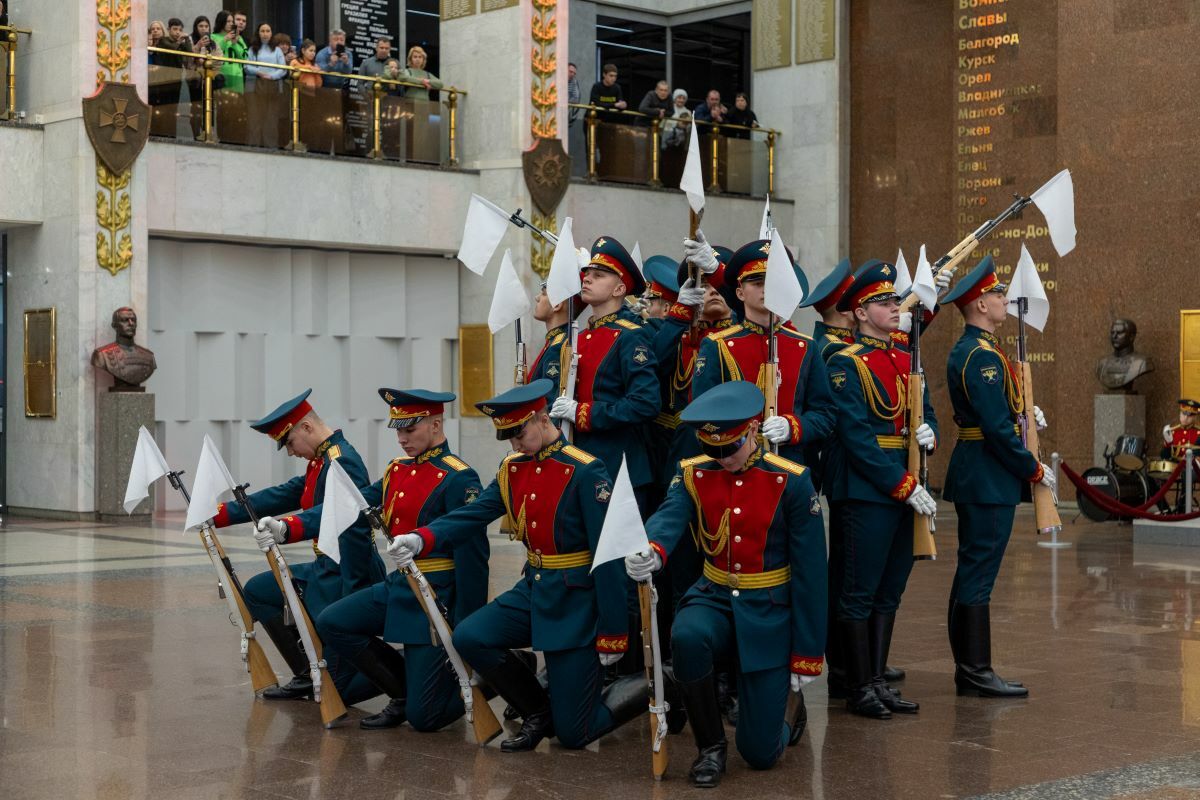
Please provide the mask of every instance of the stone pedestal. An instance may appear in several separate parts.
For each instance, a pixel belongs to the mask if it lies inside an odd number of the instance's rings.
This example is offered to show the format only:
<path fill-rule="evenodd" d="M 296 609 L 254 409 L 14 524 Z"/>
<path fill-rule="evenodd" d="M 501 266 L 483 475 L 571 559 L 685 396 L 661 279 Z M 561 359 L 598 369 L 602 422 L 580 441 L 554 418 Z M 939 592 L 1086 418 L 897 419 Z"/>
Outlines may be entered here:
<path fill-rule="evenodd" d="M 96 509 L 102 521 L 147 521 L 153 511 L 153 496 L 142 502 L 130 516 L 126 514 L 123 503 L 131 465 L 138 438 L 139 426 L 154 431 L 155 398 L 153 394 L 141 392 L 104 392 L 99 395 L 96 413 Z"/>
<path fill-rule="evenodd" d="M 1146 398 L 1140 395 L 1094 395 L 1093 465 L 1104 465 L 1104 449 L 1112 446 L 1120 435 L 1127 434 L 1146 438 Z M 1157 449 L 1158 442 L 1147 442 L 1147 448 Z"/>

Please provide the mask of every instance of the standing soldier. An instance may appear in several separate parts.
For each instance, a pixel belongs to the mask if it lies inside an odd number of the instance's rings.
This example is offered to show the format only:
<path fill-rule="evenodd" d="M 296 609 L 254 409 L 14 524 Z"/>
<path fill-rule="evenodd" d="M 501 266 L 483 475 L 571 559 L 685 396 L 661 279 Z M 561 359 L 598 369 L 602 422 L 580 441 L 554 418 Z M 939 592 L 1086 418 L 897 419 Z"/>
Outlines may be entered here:
<path fill-rule="evenodd" d="M 463 701 L 453 672 L 446 668 L 446 651 L 432 641 L 429 620 L 401 571 L 394 571 L 383 581 L 333 603 L 317 619 L 318 632 L 327 648 L 350 661 L 369 684 L 369 697 L 384 691 L 391 700 L 384 710 L 359 722 L 364 730 L 399 727 L 406 719 L 418 731 L 436 731 L 464 714 Z M 476 471 L 452 453 L 444 433 L 444 405 L 456 399 L 453 393 L 381 388 L 379 394 L 389 406 L 389 423 L 407 457 L 392 460 L 380 480 L 363 490 L 363 497 L 370 506 L 378 506 L 388 539 L 412 530 L 477 499 L 482 489 Z M 415 562 L 428 579 L 441 604 L 449 611 L 448 621 L 453 627 L 487 603 L 489 549 L 485 525 L 480 524 L 455 547 L 437 548 Z M 404 644 L 403 657 L 387 642 Z M 342 696 L 348 705 L 366 698 Z"/>
<path fill-rule="evenodd" d="M 724 273 L 724 282 L 745 306 L 743 321 L 711 335 L 701 344 L 696 363 L 693 393 L 697 396 L 719 383 L 737 380 L 749 380 L 763 389 L 769 348 L 767 327 L 772 316 L 764 304 L 764 281 L 771 242 L 759 240 L 745 245 L 735 252 Z M 762 421 L 761 433 L 768 441 L 781 447 L 780 451 L 787 459 L 802 463 L 804 446 L 822 441 L 833 431 L 834 417 L 824 364 L 814 351 L 812 339 L 796 330 L 789 321 L 775 321 L 775 331 L 778 372 L 777 411 Z M 789 260 L 804 285 L 803 275 L 789 255 Z"/>
<path fill-rule="evenodd" d="M 951 350 L 947 366 L 948 387 L 959 435 L 947 471 L 944 498 L 954 503 L 958 519 L 958 562 L 949 600 L 949 636 L 956 665 L 955 682 L 958 693 L 990 697 L 1026 697 L 1029 691 L 1020 684 L 1003 681 L 992 669 L 989 601 L 1024 488 L 1040 482 L 1055 489 L 1054 473 L 1022 444 L 1017 419 L 1025 411 L 1020 376 L 1003 351 L 994 332 L 1007 316 L 1006 286 L 995 275 L 992 259 L 989 255 L 946 296 L 942 303 L 954 303 L 962 313 L 966 324 L 963 334 Z M 1038 430 L 1046 426 L 1041 410 L 1033 408 Z"/>
<path fill-rule="evenodd" d="M 1196 448 L 1200 428 L 1197 427 L 1198 415 L 1200 415 L 1200 402 L 1190 399 L 1182 398 L 1178 401 L 1179 407 L 1179 423 L 1165 425 L 1162 432 L 1164 444 L 1161 453 L 1161 458 L 1177 461 L 1183 460 L 1186 455 L 1186 450 L 1189 446 Z"/>
<path fill-rule="evenodd" d="M 852 313 L 837 310 L 837 303 L 854 280 L 849 259 L 843 259 L 805 298 L 800 307 L 811 307 L 822 317 L 814 323 L 813 341 L 826 364 L 834 353 L 853 343 L 855 319 Z"/>
<path fill-rule="evenodd" d="M 307 460 L 306 472 L 277 486 L 254 492 L 248 498 L 260 518 L 255 536 L 260 548 L 268 551 L 272 543 L 291 544 L 311 539 L 316 560 L 290 567 L 311 618 L 315 618 L 333 602 L 382 580 L 386 570 L 375 548 L 372 530 L 362 517 L 341 534 L 338 541 L 341 558 L 340 564 L 323 554 L 315 544 L 320 525 L 320 510 L 313 508 L 324 495 L 325 478 L 330 464 L 336 458 L 352 481 L 361 488 L 369 484 L 368 472 L 356 450 L 348 443 L 340 430 L 332 430 L 307 403 L 311 388 L 250 425 L 254 430 L 266 434 L 291 456 Z M 289 684 L 268 689 L 261 695 L 267 699 L 301 699 L 313 695 L 308 660 L 299 643 L 299 634 L 295 626 L 283 624 L 284 597 L 272 571 L 253 576 L 244 587 L 245 600 L 254 619 L 260 622 L 294 674 Z M 220 504 L 213 522 L 219 528 L 250 521 L 250 516 L 238 502 Z M 347 667 L 339 668 L 334 657 L 329 668 L 340 692 L 348 688 L 355 671 Z M 275 518 L 300 508 L 301 513 Z"/>
<path fill-rule="evenodd" d="M 388 548 L 401 566 L 423 553 L 459 546 L 496 518 L 508 517 L 507 526 L 527 548 L 527 563 L 519 583 L 463 622 L 454 632 L 453 643 L 461 655 L 523 718 L 520 734 L 501 743 L 502 752 L 532 751 L 542 739 L 556 735 L 563 746 L 578 749 L 646 710 L 645 681 L 640 675 L 620 679 L 602 691 L 603 667 L 619 660 L 628 648 L 625 578 L 618 563 L 612 562 L 589 572 L 612 488 L 602 461 L 566 442 L 545 411 L 549 382 L 542 378 L 529 385 L 518 386 L 476 406 L 493 420 L 499 440 L 508 440 L 514 449 L 478 500 L 395 539 Z M 543 688 L 531 668 L 510 649 L 526 647 L 544 652 L 550 690 Z"/>
<path fill-rule="evenodd" d="M 563 346 L 569 334 L 569 301 L 564 301 L 555 306 L 550 305 L 545 282 L 542 282 L 540 291 L 536 299 L 533 314 L 534 318 L 546 325 L 547 330 L 543 347 L 529 365 L 525 382 L 530 383 L 539 378 L 549 378 L 552 382 L 552 387 L 548 402 L 552 402 L 559 394 L 561 383 L 565 376 L 567 365 L 562 362 Z"/>
<path fill-rule="evenodd" d="M 680 284 L 676 274 L 676 264 L 674 260 L 664 255 L 655 255 L 645 260 L 643 272 L 648 285 L 642 297 L 646 304 L 647 314 L 647 322 L 656 330 L 658 326 L 654 323 L 665 318 L 671 306 L 676 303 Z"/>
<path fill-rule="evenodd" d="M 652 337 L 649 330 L 625 304 L 626 296 L 640 296 L 646 284 L 627 250 L 612 237 L 599 237 L 592 246 L 590 260 L 582 270 L 582 301 L 591 307 L 592 314 L 577 340 L 578 366 L 574 397 L 561 396 L 554 400 L 550 413 L 552 419 L 564 420 L 574 426 L 574 444 L 601 460 L 610 476 L 618 473 L 623 457 L 627 460 L 631 482 L 644 514 L 652 475 L 642 430 L 659 412 L 659 391 Z"/>
<path fill-rule="evenodd" d="M 650 331 L 656 358 L 657 374 L 660 393 L 658 414 L 646 428 L 646 445 L 652 476 L 652 487 L 647 512 L 655 509 L 662 500 L 670 477 L 663 479 L 664 473 L 672 469 L 668 462 L 671 442 L 677 423 L 677 418 L 672 408 L 672 384 L 670 370 L 673 365 L 668 357 L 660 356 L 658 349 L 663 330 L 670 325 L 668 313 L 678 305 L 679 281 L 676 273 L 677 263 L 666 256 L 656 255 L 646 259 L 644 269 L 647 286 L 642 298 L 648 302 L 648 315 L 644 325 Z"/>
<path fill-rule="evenodd" d="M 697 787 L 716 787 L 725 770 L 726 741 L 714 677 L 715 666 L 736 656 L 739 712 L 736 728 L 736 749 L 753 769 L 766 769 L 775 764 L 786 746 L 800 741 L 806 719 L 800 687 L 821 673 L 824 642 L 826 582 L 825 546 L 820 504 L 805 467 L 765 451 L 757 436 L 764 394 L 751 383 L 736 381 L 719 385 L 697 398 L 681 414 L 681 422 L 694 429 L 704 454 L 682 462 L 664 504 L 646 525 L 652 551 L 626 558 L 626 571 L 636 581 L 643 581 L 667 563 L 679 542 L 688 540 L 690 525 L 698 530 L 704 553 L 703 574 L 680 603 L 672 634 L 673 662 L 699 752 L 688 775 Z M 789 686 L 798 701 L 787 713 Z"/>
<path fill-rule="evenodd" d="M 926 422 L 911 434 L 906 427 L 907 388 L 910 370 L 909 354 L 895 346 L 889 334 L 899 326 L 899 304 L 894 287 L 895 267 L 880 261 L 861 270 L 837 304 L 841 311 L 852 311 L 857 321 L 856 342 L 831 356 L 828 373 L 837 415 L 836 439 L 832 440 L 824 485 L 844 539 L 842 584 L 837 612 L 849 710 L 864 716 L 885 719 L 893 712 L 916 713 L 919 704 L 900 699 L 883 678 L 895 617 L 913 562 L 913 511 L 932 516 L 937 507 L 927 491 L 907 469 L 907 437 L 913 434 L 920 445 L 930 451 L 936 446 L 936 420 L 925 389 L 923 401 Z"/>

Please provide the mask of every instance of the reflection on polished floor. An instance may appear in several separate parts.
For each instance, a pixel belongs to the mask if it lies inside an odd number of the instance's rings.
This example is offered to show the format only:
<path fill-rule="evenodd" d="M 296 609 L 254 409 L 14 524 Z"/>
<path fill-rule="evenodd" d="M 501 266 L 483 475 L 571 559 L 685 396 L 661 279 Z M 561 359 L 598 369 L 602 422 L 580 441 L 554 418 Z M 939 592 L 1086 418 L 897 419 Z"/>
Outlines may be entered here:
<path fill-rule="evenodd" d="M 545 742 L 534 754 L 502 755 L 495 746 L 479 750 L 461 721 L 439 734 L 418 734 L 407 728 L 369 734 L 353 724 L 325 732 L 314 705 L 304 702 L 270 703 L 254 699 L 237 655 L 238 639 L 196 536 L 178 534 L 182 522 L 172 517 L 148 528 L 12 520 L 0 534 L 0 794 L 6 798 L 406 798 L 508 798 L 663 797 L 695 792 L 683 779 L 694 752 L 689 735 L 672 737 L 669 778 L 659 786 L 650 781 L 646 725 L 631 725 L 580 753 Z M 946 598 L 954 568 L 952 520 L 940 525 L 942 559 L 917 565 L 899 617 L 892 662 L 909 670 L 903 693 L 922 703 L 919 716 L 882 722 L 857 718 L 826 700 L 823 679 L 806 690 L 811 719 L 803 741 L 772 771 L 752 774 L 732 751 L 729 776 L 710 797 L 804 798 L 1128 798 L 1164 800 L 1200 796 L 1200 640 L 1194 628 L 1200 608 L 1200 555 L 1183 548 L 1134 548 L 1128 526 L 1092 523 L 1068 525 L 1064 537 L 1075 545 L 1059 552 L 1036 547 L 1028 517 L 1018 516 L 1018 529 L 997 586 L 992 614 L 998 672 L 1032 688 L 1029 701 L 995 701 L 955 697 L 945 626 Z M 265 566 L 245 528 L 222 537 L 244 580 Z M 492 590 L 510 585 L 522 561 L 517 545 L 494 539 Z M 305 547 L 291 547 L 293 559 L 302 560 Z"/>

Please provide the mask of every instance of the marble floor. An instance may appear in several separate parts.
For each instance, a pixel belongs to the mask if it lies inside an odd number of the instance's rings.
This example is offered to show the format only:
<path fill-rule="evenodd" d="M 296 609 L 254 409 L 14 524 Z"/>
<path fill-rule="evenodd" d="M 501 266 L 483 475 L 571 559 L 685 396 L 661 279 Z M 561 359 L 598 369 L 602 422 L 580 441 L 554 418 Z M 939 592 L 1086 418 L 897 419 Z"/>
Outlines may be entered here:
<path fill-rule="evenodd" d="M 462 721 L 437 734 L 418 734 L 407 728 L 371 733 L 357 729 L 357 718 L 383 705 L 377 701 L 352 711 L 350 724 L 326 732 L 312 703 L 256 701 L 238 657 L 238 638 L 196 535 L 180 535 L 181 519 L 171 516 L 144 527 L 9 520 L 0 534 L 0 798 L 43 798 L 405 798 L 655 798 L 698 793 L 683 779 L 694 752 L 688 735 L 671 737 L 668 779 L 657 785 L 650 779 L 646 725 L 631 725 L 578 753 L 545 742 L 534 754 L 503 755 L 496 746 L 477 748 Z M 1132 546 L 1128 525 L 1069 523 L 1063 537 L 1074 545 L 1061 551 L 1037 547 L 1030 518 L 1022 515 L 994 597 L 993 622 L 998 671 L 1031 687 L 1030 700 L 1005 702 L 955 697 L 945 626 L 945 600 L 954 568 L 952 520 L 940 523 L 941 559 L 916 565 L 898 624 L 892 662 L 909 670 L 903 694 L 921 702 L 920 715 L 883 722 L 856 718 L 826 699 L 823 679 L 806 690 L 811 719 L 803 741 L 771 772 L 753 773 L 733 754 L 724 784 L 706 798 L 1118 798 L 1154 800 L 1200 797 L 1200 551 Z M 244 528 L 222 537 L 244 580 L 265 566 Z M 494 542 L 493 591 L 512 583 L 522 559 L 515 544 Z"/>

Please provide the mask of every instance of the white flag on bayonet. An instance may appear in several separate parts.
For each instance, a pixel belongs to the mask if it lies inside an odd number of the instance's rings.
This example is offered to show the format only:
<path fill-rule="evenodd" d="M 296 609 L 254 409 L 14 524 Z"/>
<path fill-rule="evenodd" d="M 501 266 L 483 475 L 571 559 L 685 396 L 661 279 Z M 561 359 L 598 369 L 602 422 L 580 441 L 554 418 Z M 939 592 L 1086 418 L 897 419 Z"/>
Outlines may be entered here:
<path fill-rule="evenodd" d="M 558 234 L 558 241 L 554 251 L 546 285 L 547 296 L 552 306 L 556 306 L 560 303 L 573 297 L 581 291 L 581 282 L 578 257 L 573 238 L 573 221 L 571 217 L 566 217 Z"/>
<path fill-rule="evenodd" d="M 912 291 L 927 311 L 936 309 L 938 301 L 938 293 L 931 266 L 926 254 L 926 248 L 924 244 L 920 247 L 918 263 L 912 285 Z"/>
<path fill-rule="evenodd" d="M 604 563 L 649 550 L 648 540 L 629 476 L 627 462 L 623 455 L 622 464 L 613 488 L 592 563 L 591 572 Z"/>
<path fill-rule="evenodd" d="M 529 296 L 514 267 L 510 249 L 506 248 L 502 260 L 488 317 L 489 330 L 494 334 L 501 330 L 530 311 L 532 306 Z"/>
<path fill-rule="evenodd" d="M 789 321 L 803 299 L 804 293 L 779 232 L 775 230 L 772 234 L 764 281 L 764 305 L 783 322 Z"/>
<path fill-rule="evenodd" d="M 1019 260 L 1007 293 L 1008 305 L 1008 314 L 1015 317 L 1019 316 L 1017 299 L 1024 296 L 1027 300 L 1025 322 L 1043 333 L 1048 317 L 1050 305 L 1036 265 L 1023 242 Z"/>
<path fill-rule="evenodd" d="M 130 470 L 123 506 L 129 515 L 144 500 L 149 496 L 149 486 L 169 472 L 169 466 L 151 434 L 142 425 L 139 429 L 138 439 Z"/>
<path fill-rule="evenodd" d="M 1031 199 L 1038 207 L 1045 217 L 1053 245 L 1059 256 L 1064 256 L 1074 249 L 1076 242 L 1076 234 L 1073 183 L 1069 170 L 1064 169 L 1031 195 Z"/>
<path fill-rule="evenodd" d="M 902 250 L 903 249 L 899 249 L 895 264 L 897 275 L 894 284 L 896 294 L 902 296 L 912 287 L 913 283 L 912 277 Z"/>
<path fill-rule="evenodd" d="M 698 129 L 693 117 L 686 159 L 679 187 L 686 194 L 691 210 L 698 215 L 703 209 L 705 204 L 704 187 Z"/>
<path fill-rule="evenodd" d="M 340 565 L 340 553 L 339 538 L 342 533 L 355 523 L 362 511 L 366 510 L 368 506 L 359 489 L 348 475 L 337 459 L 332 459 L 326 473 L 317 545 L 321 552 Z"/>
<path fill-rule="evenodd" d="M 185 531 L 202 526 L 216 515 L 220 498 L 227 492 L 231 492 L 236 485 L 222 457 L 210 436 L 205 434 L 199 461 L 195 470 L 191 498 L 185 521 Z"/>
<path fill-rule="evenodd" d="M 457 258 L 474 273 L 482 275 L 486 269 L 509 225 L 509 214 L 491 202 L 476 194 L 472 193 L 464 226 L 462 241 Z"/>

